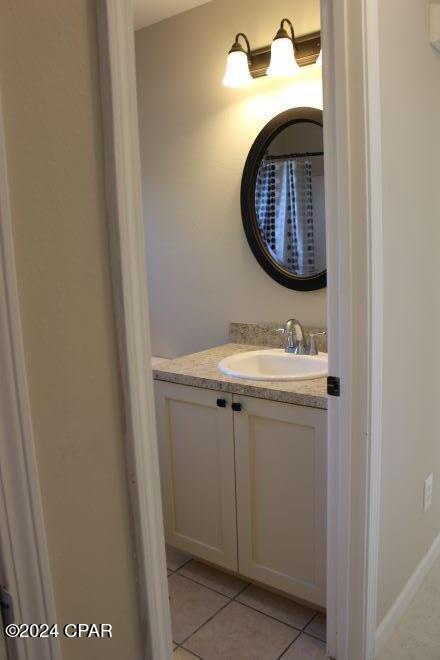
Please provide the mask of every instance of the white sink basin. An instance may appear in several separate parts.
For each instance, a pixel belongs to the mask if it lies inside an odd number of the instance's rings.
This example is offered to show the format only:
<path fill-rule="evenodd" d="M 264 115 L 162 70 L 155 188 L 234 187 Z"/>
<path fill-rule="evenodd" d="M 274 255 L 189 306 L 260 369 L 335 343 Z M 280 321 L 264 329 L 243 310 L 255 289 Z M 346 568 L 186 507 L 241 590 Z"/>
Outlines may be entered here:
<path fill-rule="evenodd" d="M 268 350 L 260 350 L 234 354 L 222 360 L 219 364 L 219 368 L 222 373 L 237 378 L 254 380 L 275 381 L 284 381 L 307 380 L 326 377 L 328 372 L 327 354 L 320 354 L 316 356 L 289 354 L 282 349 L 270 349 Z"/>

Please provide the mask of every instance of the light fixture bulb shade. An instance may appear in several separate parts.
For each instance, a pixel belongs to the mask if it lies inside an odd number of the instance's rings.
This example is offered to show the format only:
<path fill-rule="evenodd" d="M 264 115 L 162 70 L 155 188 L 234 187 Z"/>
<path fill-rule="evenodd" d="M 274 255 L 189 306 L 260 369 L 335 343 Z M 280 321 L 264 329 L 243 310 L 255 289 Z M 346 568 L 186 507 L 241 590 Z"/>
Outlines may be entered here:
<path fill-rule="evenodd" d="M 319 55 L 316 61 L 316 63 L 318 66 L 322 66 L 323 62 L 322 57 L 322 48 L 319 53 Z"/>
<path fill-rule="evenodd" d="M 296 75 L 300 69 L 295 57 L 293 44 L 291 38 L 285 37 L 287 38 L 275 38 L 271 46 L 271 56 L 270 65 L 267 70 L 267 75 L 273 77 L 283 77 Z"/>
<path fill-rule="evenodd" d="M 237 88 L 249 85 L 253 80 L 249 70 L 249 64 L 247 55 L 243 50 L 229 52 L 227 59 L 226 69 L 223 80 L 223 85 L 227 87 Z"/>

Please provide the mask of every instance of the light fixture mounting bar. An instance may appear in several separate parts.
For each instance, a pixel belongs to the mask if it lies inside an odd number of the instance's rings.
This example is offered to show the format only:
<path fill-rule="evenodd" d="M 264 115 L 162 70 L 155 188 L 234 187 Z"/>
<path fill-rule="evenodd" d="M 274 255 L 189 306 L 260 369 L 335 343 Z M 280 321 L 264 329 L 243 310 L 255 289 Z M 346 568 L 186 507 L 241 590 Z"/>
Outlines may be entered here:
<path fill-rule="evenodd" d="M 318 31 L 301 36 L 295 38 L 295 56 L 299 66 L 307 66 L 315 63 L 319 55 L 321 48 L 321 33 Z M 250 55 L 250 72 L 253 78 L 265 76 L 270 62 L 271 50 L 271 44 L 258 49 L 251 50 Z"/>

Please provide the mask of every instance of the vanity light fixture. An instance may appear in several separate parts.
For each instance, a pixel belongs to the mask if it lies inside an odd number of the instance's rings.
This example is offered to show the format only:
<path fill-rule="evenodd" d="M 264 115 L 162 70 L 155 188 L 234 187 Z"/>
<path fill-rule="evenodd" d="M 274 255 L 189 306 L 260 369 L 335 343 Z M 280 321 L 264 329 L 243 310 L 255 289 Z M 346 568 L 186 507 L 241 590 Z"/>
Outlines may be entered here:
<path fill-rule="evenodd" d="M 267 75 L 273 77 L 280 77 L 293 76 L 298 73 L 300 68 L 295 57 L 295 38 L 293 25 L 289 19 L 285 18 L 281 20 L 281 24 L 271 45 L 271 57 L 270 64 L 267 70 Z M 284 26 L 285 22 L 289 26 L 291 34 L 290 37 Z"/>
<path fill-rule="evenodd" d="M 246 35 L 242 33 L 238 33 L 228 54 L 225 74 L 223 78 L 223 84 L 228 87 L 237 88 L 247 86 L 251 83 L 252 79 L 265 76 L 294 76 L 301 67 L 318 63 L 321 49 L 321 36 L 319 31 L 298 37 L 295 37 L 292 24 L 288 19 L 282 19 L 279 29 L 272 44 L 261 48 L 252 50 Z M 283 26 L 287 22 L 291 29 L 291 37 Z M 246 50 L 240 42 L 240 38 L 246 45 Z"/>
<path fill-rule="evenodd" d="M 253 79 L 249 70 L 249 59 L 251 51 L 249 41 L 244 33 L 238 33 L 228 55 L 225 74 L 223 80 L 223 85 L 232 88 L 237 88 L 249 85 Z M 240 37 L 246 42 L 247 51 L 246 53 L 239 41 Z"/>

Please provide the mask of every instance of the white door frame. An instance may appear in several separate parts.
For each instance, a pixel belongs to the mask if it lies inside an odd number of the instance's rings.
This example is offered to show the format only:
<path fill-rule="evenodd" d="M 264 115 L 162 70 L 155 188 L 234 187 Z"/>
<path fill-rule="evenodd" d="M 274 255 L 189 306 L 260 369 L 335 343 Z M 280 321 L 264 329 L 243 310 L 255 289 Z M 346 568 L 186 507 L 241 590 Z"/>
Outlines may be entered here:
<path fill-rule="evenodd" d="M 163 660 L 170 658 L 172 646 L 160 484 L 151 360 L 141 181 L 134 43 L 133 12 L 131 1 L 111 0 L 98 0 L 97 4 L 103 126 L 104 125 L 106 194 L 109 220 L 114 298 L 127 425 L 127 447 L 126 458 L 134 512 L 141 602 L 146 642 L 145 657 Z"/>
<path fill-rule="evenodd" d="M 329 655 L 345 660 L 373 660 L 376 611 L 381 432 L 382 316 L 381 195 L 377 0 L 322 0 L 324 63 L 325 128 L 329 259 L 329 316 L 330 372 L 342 378 L 342 397 L 329 400 L 329 460 L 328 551 Z M 128 418 L 131 422 L 129 470 L 136 475 L 135 502 L 137 508 L 141 570 L 146 577 L 146 598 L 150 609 L 149 628 L 155 660 L 170 657 L 169 614 L 163 543 L 163 535 L 149 345 L 148 317 L 136 98 L 133 26 L 129 4 L 114 0 L 102 0 L 97 4 L 100 17 L 103 84 L 103 113 L 109 150 L 107 162 L 110 220 L 113 249 L 116 302 Z"/>
<path fill-rule="evenodd" d="M 24 355 L 17 284 L 15 267 L 3 116 L 0 98 L 0 375 L 0 580 L 13 598 L 14 618 L 17 623 L 47 623 L 52 624 L 57 622 L 38 473 Z M 61 660 L 60 644 L 57 638 L 35 640 L 29 638 L 16 640 L 6 639 L 10 660 Z"/>
<path fill-rule="evenodd" d="M 321 0 L 323 45 L 324 114 L 328 264 L 329 373 L 341 376 L 342 390 L 340 399 L 329 398 L 328 538 L 328 653 L 340 660 L 373 660 L 375 652 L 381 470 L 382 342 L 383 267 L 382 260 L 382 193 L 378 0 Z"/>
<path fill-rule="evenodd" d="M 322 0 L 324 59 L 325 133 L 329 230 L 329 300 L 330 372 L 342 378 L 342 398 L 329 400 L 329 584 L 329 653 L 341 660 L 369 660 L 373 659 L 376 616 L 380 475 L 382 350 L 381 161 L 377 0 Z M 98 0 L 103 107 L 106 141 L 106 172 L 115 298 L 128 425 L 127 460 L 133 489 L 142 603 L 149 634 L 144 656 L 164 660 L 171 654 L 170 620 L 165 564 L 152 379 L 151 374 L 136 96 L 133 28 L 131 3 L 118 0 Z M 28 395 L 13 254 L 4 137 L 0 130 L 0 306 L 5 310 L 0 327 L 0 360 L 2 372 L 0 395 L 0 483 L 2 498 L 0 509 L 0 534 L 3 549 L 1 570 L 16 601 L 17 619 L 24 621 L 56 621 Z M 16 658 L 60 660 L 59 641 L 53 640 L 48 647 L 23 644 Z"/>
<path fill-rule="evenodd" d="M 342 378 L 342 397 L 329 400 L 328 572 L 329 654 L 341 660 L 373 660 L 376 617 L 380 474 L 382 348 L 381 161 L 377 0 L 322 0 L 324 59 L 325 133 L 329 261 L 329 318 L 330 372 Z M 160 660 L 171 658 L 171 640 L 150 352 L 136 94 L 133 24 L 131 1 L 97 0 L 106 158 L 107 195 L 112 252 L 115 301 L 128 430 L 127 457 L 136 523 L 142 606 L 148 634 L 144 656 Z M 0 510 L 0 534 L 4 547 L 2 572 L 10 577 L 10 588 L 16 596 L 19 619 L 26 621 L 56 621 L 28 397 L 13 256 L 4 138 L 0 133 L 0 306 L 8 311 L 0 331 L 1 392 L 0 481 L 4 505 Z M 53 642 L 40 656 L 36 647 L 18 659 L 60 659 L 59 645 Z M 18 442 L 6 442 L 13 436 Z"/>

